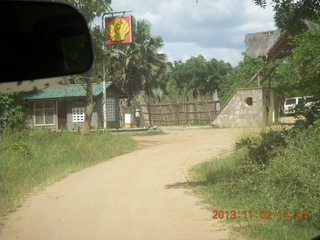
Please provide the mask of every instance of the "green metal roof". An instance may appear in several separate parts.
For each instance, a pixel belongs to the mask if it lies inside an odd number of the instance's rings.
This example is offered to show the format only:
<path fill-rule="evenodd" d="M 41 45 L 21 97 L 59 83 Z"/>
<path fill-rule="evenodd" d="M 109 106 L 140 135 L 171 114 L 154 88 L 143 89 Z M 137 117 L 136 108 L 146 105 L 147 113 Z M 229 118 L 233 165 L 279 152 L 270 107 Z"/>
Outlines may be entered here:
<path fill-rule="evenodd" d="M 26 94 L 24 98 L 27 99 L 45 99 L 56 98 L 77 97 L 82 97 L 86 96 L 86 87 L 85 85 L 77 84 L 70 84 L 63 88 L 58 88 L 48 87 L 33 93 Z M 93 83 L 92 89 L 93 91 L 93 95 L 96 96 L 102 93 L 103 89 L 103 83 Z M 106 88 L 110 87 L 112 85 L 112 81 L 108 81 L 107 83 L 106 81 Z"/>

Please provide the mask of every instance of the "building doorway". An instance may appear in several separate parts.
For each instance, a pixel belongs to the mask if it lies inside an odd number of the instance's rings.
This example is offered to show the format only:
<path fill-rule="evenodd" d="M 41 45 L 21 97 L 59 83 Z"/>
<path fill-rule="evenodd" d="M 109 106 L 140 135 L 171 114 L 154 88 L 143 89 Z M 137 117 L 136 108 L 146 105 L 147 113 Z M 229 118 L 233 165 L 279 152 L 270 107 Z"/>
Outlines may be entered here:
<path fill-rule="evenodd" d="M 58 104 L 58 129 L 61 129 L 66 128 L 67 122 L 67 114 L 66 101 L 59 101 Z"/>

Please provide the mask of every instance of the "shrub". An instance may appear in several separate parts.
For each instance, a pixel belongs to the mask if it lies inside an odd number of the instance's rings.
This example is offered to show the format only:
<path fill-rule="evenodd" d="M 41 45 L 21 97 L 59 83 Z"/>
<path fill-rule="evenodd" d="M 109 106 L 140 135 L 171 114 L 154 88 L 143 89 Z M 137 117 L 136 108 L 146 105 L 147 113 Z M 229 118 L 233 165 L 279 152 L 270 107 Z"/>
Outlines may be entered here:
<path fill-rule="evenodd" d="M 21 127 L 24 123 L 25 117 L 24 110 L 22 106 L 22 99 L 20 95 L 18 94 L 8 94 L 4 95 L 0 95 L 0 130 L 2 130 L 5 128 L 17 128 Z"/>
<path fill-rule="evenodd" d="M 306 102 L 300 102 L 295 108 L 296 118 L 298 118 L 298 119 L 295 124 L 294 128 L 296 129 L 300 129 L 305 128 L 311 125 L 316 121 L 320 119 L 320 100 L 316 100 L 315 98 L 315 101 L 311 103 L 306 106 L 305 103 Z M 303 116 L 304 118 L 303 120 L 299 119 L 300 116 Z"/>
<path fill-rule="evenodd" d="M 267 165 L 270 159 L 278 154 L 280 154 L 282 149 L 286 146 L 285 136 L 289 133 L 284 130 L 282 131 L 276 131 L 262 132 L 256 137 L 250 137 L 244 138 L 239 141 L 235 144 L 235 149 L 238 150 L 242 148 L 247 148 L 247 155 L 245 159 L 253 163 L 261 165 Z"/>

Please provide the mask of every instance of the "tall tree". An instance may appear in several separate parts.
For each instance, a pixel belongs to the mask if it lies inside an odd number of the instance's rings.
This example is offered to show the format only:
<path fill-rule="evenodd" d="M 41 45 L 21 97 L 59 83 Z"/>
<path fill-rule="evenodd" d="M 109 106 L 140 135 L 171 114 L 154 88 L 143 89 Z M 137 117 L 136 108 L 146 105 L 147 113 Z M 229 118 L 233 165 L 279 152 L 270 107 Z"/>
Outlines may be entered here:
<path fill-rule="evenodd" d="M 56 1 L 67 3 L 73 6 L 79 10 L 83 15 L 87 21 L 90 28 L 93 42 L 94 58 L 94 66 L 85 74 L 80 78 L 86 85 L 86 91 L 87 95 L 86 99 L 87 101 L 87 105 L 85 113 L 85 119 L 81 131 L 82 134 L 86 134 L 90 132 L 91 120 L 93 112 L 94 102 L 93 98 L 92 87 L 93 79 L 95 75 L 96 65 L 101 65 L 96 61 L 101 59 L 105 54 L 103 50 L 100 46 L 102 45 L 100 39 L 102 35 L 102 30 L 97 27 L 92 27 L 92 24 L 95 18 L 102 16 L 102 14 L 111 10 L 110 3 L 111 5 L 111 0 L 58 0 Z"/>
<path fill-rule="evenodd" d="M 133 21 L 133 42 L 129 45 L 123 47 L 118 53 L 119 59 L 122 66 L 122 80 L 120 84 L 129 96 L 129 103 L 133 96 L 143 90 L 148 95 L 152 95 L 152 89 L 155 85 L 155 79 L 157 79 L 159 75 L 165 71 L 166 67 L 166 55 L 158 52 L 163 45 L 163 41 L 161 37 L 151 37 L 151 26 L 146 20 L 141 20 L 137 22 Z"/>

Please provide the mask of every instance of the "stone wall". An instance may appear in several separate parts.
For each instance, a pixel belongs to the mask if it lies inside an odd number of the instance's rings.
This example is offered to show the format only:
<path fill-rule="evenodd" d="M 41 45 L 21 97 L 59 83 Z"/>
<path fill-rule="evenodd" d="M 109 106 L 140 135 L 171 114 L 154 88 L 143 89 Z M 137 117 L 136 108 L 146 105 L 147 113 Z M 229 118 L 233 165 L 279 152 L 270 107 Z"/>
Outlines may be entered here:
<path fill-rule="evenodd" d="M 256 88 L 252 89 L 238 89 L 234 95 L 225 106 L 213 122 L 213 124 L 217 125 L 220 127 L 257 127 L 265 125 L 267 121 L 268 97 L 269 93 L 269 89 Z"/>

